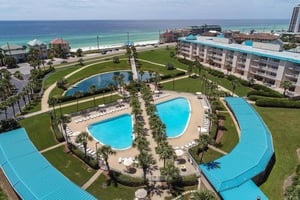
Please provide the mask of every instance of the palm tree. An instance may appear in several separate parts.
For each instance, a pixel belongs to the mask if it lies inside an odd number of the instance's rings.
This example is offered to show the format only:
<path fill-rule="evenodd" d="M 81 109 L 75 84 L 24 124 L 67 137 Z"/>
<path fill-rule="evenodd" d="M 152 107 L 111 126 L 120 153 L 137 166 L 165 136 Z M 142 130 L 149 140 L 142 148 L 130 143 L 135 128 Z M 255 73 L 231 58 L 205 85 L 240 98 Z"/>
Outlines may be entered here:
<path fill-rule="evenodd" d="M 155 86 L 155 90 L 159 89 L 158 88 L 158 85 L 161 79 L 161 78 L 158 72 L 155 72 L 154 76 L 155 74 L 154 80 Z"/>
<path fill-rule="evenodd" d="M 232 97 L 234 94 L 235 90 L 238 85 L 239 87 L 239 83 L 240 84 L 238 80 L 235 79 L 231 81 L 232 89 Z"/>
<path fill-rule="evenodd" d="M 137 156 L 138 164 L 142 167 L 143 171 L 143 176 L 145 185 L 147 182 L 147 178 L 146 176 L 147 172 L 150 168 L 150 167 L 156 163 L 155 159 L 153 158 L 152 154 L 148 153 L 150 152 L 145 151 L 141 151 L 139 155 Z"/>
<path fill-rule="evenodd" d="M 189 78 L 191 76 L 193 69 L 194 68 L 190 65 L 189 65 L 187 70 Z"/>
<path fill-rule="evenodd" d="M 232 71 L 232 66 L 230 65 L 226 65 L 227 75 Z"/>
<path fill-rule="evenodd" d="M 292 86 L 292 82 L 288 80 L 284 80 L 286 81 L 281 82 L 280 86 L 284 89 L 283 94 L 285 97 L 286 95 L 286 91 Z"/>
<path fill-rule="evenodd" d="M 112 94 L 115 88 L 115 85 L 113 83 L 109 83 L 108 86 L 108 87 L 111 92 L 111 102 L 112 100 Z"/>
<path fill-rule="evenodd" d="M 175 167 L 173 162 L 168 160 L 167 165 L 162 168 L 161 169 L 161 173 L 164 177 L 165 176 L 166 181 L 170 190 L 172 189 L 172 182 L 180 177 L 179 169 L 176 167 Z"/>
<path fill-rule="evenodd" d="M 79 98 L 83 95 L 81 91 L 77 91 L 72 95 L 76 98 L 77 102 L 77 111 L 78 113 L 78 108 Z"/>
<path fill-rule="evenodd" d="M 93 139 L 93 137 L 88 134 L 88 133 L 84 131 L 80 133 L 76 138 L 76 143 L 81 143 L 83 145 L 84 149 L 85 156 L 86 158 L 86 153 L 87 145 L 88 141 L 92 141 Z"/>
<path fill-rule="evenodd" d="M 5 116 L 6 121 L 8 119 L 7 106 L 7 102 L 5 101 L 1 101 L 0 104 L 0 110 L 4 110 Z"/>
<path fill-rule="evenodd" d="M 105 162 L 108 172 L 110 172 L 110 167 L 108 161 L 109 155 L 114 155 L 117 153 L 110 147 L 112 146 L 103 145 L 102 147 L 98 148 L 96 152 L 97 156 L 97 157 L 102 156 Z"/>
<path fill-rule="evenodd" d="M 159 155 L 160 159 L 163 159 L 163 167 L 165 167 L 166 161 L 168 159 L 169 159 L 173 158 L 174 154 L 174 152 L 172 146 L 170 146 L 166 140 L 162 140 L 164 141 L 160 142 L 156 150 Z"/>
<path fill-rule="evenodd" d="M 250 88 L 251 87 L 255 84 L 255 79 L 253 77 L 249 77 L 248 80 Z"/>
<path fill-rule="evenodd" d="M 218 199 L 214 192 L 210 191 L 211 190 L 201 189 L 203 190 L 198 190 L 198 191 L 194 193 L 194 198 L 197 200 L 216 200 Z"/>
<path fill-rule="evenodd" d="M 48 104 L 53 107 L 53 108 L 54 117 L 56 118 L 56 113 L 55 106 L 57 103 L 57 99 L 54 97 L 50 97 L 48 100 Z"/>
<path fill-rule="evenodd" d="M 47 64 L 49 67 L 50 69 L 52 67 L 53 63 L 52 61 L 48 61 Z"/>
<path fill-rule="evenodd" d="M 148 140 L 143 136 L 137 136 L 134 141 L 133 146 L 134 147 L 136 147 L 139 151 L 143 151 L 143 150 L 147 151 L 150 150 L 149 146 L 150 144 Z"/>
<path fill-rule="evenodd" d="M 58 121 L 59 121 L 60 124 L 62 124 L 62 128 L 64 133 L 67 144 L 69 145 L 69 138 L 67 134 L 66 127 L 67 129 L 67 123 L 71 122 L 71 118 L 67 115 L 61 115 Z"/>
<path fill-rule="evenodd" d="M 143 75 L 146 73 L 142 70 L 139 71 L 139 73 L 141 78 L 141 82 L 143 79 Z"/>
<path fill-rule="evenodd" d="M 97 87 L 96 89 L 96 84 L 95 86 L 94 84 L 90 86 L 89 89 L 89 94 L 90 92 L 93 96 L 94 107 L 95 105 L 96 107 L 95 98 L 95 94 Z"/>
<path fill-rule="evenodd" d="M 81 58 L 79 59 L 78 60 L 78 64 L 82 66 L 85 64 L 83 62 L 85 61 Z"/>
<path fill-rule="evenodd" d="M 197 139 L 198 145 L 198 149 L 200 160 L 201 163 L 203 158 L 204 152 L 205 151 L 206 151 L 208 147 L 209 144 L 213 144 L 213 140 L 210 136 L 205 134 L 206 135 L 199 134 L 199 138 Z"/>
<path fill-rule="evenodd" d="M 16 114 L 15 111 L 14 105 L 16 101 L 15 100 L 14 96 L 10 96 L 7 100 L 8 105 L 9 105 L 12 107 L 13 113 L 14 118 Z"/>
<path fill-rule="evenodd" d="M 3 66 L 4 65 L 3 60 L 5 56 L 3 51 L 4 50 L 0 49 L 0 66 Z"/>

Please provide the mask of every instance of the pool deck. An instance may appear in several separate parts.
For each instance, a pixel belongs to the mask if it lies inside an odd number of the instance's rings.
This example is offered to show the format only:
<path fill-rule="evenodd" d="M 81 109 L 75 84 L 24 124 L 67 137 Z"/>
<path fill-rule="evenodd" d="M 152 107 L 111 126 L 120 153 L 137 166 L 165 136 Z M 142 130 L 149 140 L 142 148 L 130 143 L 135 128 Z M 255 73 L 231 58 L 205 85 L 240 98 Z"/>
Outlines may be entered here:
<path fill-rule="evenodd" d="M 185 97 L 189 101 L 191 108 L 191 113 L 190 120 L 184 134 L 176 138 L 172 138 L 168 139 L 169 144 L 175 147 L 183 147 L 199 137 L 198 127 L 202 124 L 204 114 L 204 110 L 199 100 L 196 95 L 188 93 L 181 93 L 169 91 L 162 91 L 162 93 L 157 96 L 154 93 L 154 98 L 155 104 L 179 97 Z M 77 123 L 74 121 L 85 116 L 79 116 L 73 117 L 71 122 L 67 126 L 74 132 L 79 132 L 86 131 L 89 124 L 107 119 L 123 114 L 131 114 L 131 109 L 129 105 L 125 104 L 126 108 L 125 109 L 91 119 Z M 116 150 L 116 155 L 109 156 L 109 163 L 112 168 L 123 172 L 126 168 L 126 166 L 118 162 L 120 157 L 125 158 L 138 156 L 139 152 L 136 148 L 130 148 L 125 150 Z M 159 168 L 163 166 L 163 160 L 159 160 L 158 155 L 154 153 L 155 151 L 156 143 L 152 137 L 150 133 L 146 137 L 150 143 L 151 151 L 157 163 L 156 166 L 157 168 L 153 170 L 152 179 L 160 175 Z M 180 157 L 185 159 L 184 165 L 186 169 L 181 171 L 182 175 L 195 173 L 195 170 L 191 163 L 189 163 L 184 150 L 184 155 Z M 89 148 L 96 151 L 96 142 L 95 140 L 87 143 Z M 136 168 L 136 172 L 130 175 L 137 176 L 141 176 L 143 171 L 139 168 Z M 143 115 L 144 119 L 149 119 L 146 115 L 145 111 L 143 111 Z M 145 128 L 149 130 L 149 126 L 146 122 Z M 71 137 L 71 141 L 74 142 L 76 137 Z M 97 113 L 95 111 L 89 114 L 92 115 Z M 107 107 L 106 110 L 115 109 Z M 97 144 L 98 148 L 102 144 Z M 177 165 L 182 167 L 182 164 Z"/>

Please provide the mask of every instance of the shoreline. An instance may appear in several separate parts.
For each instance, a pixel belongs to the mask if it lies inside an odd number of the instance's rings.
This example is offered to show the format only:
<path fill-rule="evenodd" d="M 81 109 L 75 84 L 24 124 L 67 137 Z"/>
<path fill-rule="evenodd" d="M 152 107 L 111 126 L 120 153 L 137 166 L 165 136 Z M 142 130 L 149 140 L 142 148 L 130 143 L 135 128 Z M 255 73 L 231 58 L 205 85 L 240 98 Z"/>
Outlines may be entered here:
<path fill-rule="evenodd" d="M 100 45 L 99 44 L 99 48 L 96 46 L 83 47 L 71 48 L 70 50 L 71 52 L 75 52 L 79 49 L 83 50 L 81 51 L 99 50 L 103 50 L 117 48 L 121 48 L 125 46 L 127 44 L 118 43 L 116 44 Z M 134 46 L 154 45 L 159 44 L 159 40 L 149 40 L 151 41 L 146 41 L 136 42 L 135 41 Z"/>

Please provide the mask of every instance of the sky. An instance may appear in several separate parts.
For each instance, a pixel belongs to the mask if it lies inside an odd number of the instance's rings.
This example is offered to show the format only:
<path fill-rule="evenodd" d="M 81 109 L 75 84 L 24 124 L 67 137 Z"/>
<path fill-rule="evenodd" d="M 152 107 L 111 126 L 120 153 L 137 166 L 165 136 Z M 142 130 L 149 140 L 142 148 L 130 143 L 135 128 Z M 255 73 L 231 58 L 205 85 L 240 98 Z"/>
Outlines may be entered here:
<path fill-rule="evenodd" d="M 105 20 L 108 19 L 289 19 L 292 13 L 293 7 L 300 2 L 296 0 L 208 0 L 0 0 L 0 20 L 58 20 L 89 19 Z"/>

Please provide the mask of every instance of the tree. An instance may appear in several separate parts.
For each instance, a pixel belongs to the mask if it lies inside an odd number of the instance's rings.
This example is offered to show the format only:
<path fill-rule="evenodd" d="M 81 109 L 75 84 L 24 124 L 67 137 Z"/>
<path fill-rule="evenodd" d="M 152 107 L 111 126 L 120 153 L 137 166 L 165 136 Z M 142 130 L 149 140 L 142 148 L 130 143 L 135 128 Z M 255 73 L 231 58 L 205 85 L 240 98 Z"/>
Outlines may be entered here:
<path fill-rule="evenodd" d="M 201 189 L 203 190 L 198 190 L 198 191 L 194 193 L 194 196 L 195 200 L 216 200 L 218 199 L 214 192 L 210 191 L 211 190 Z"/>
<path fill-rule="evenodd" d="M 193 69 L 194 68 L 190 65 L 189 64 L 187 71 L 189 78 L 191 76 Z"/>
<path fill-rule="evenodd" d="M 7 106 L 7 102 L 5 101 L 1 101 L 0 104 L 0 110 L 4 110 L 5 116 L 6 121 L 8 119 Z"/>
<path fill-rule="evenodd" d="M 226 65 L 227 75 L 232 71 L 232 66 L 230 65 Z"/>
<path fill-rule="evenodd" d="M 159 89 L 158 88 L 158 85 L 161 79 L 161 78 L 158 72 L 155 72 L 154 77 L 155 75 L 154 80 L 155 86 L 155 90 Z"/>
<path fill-rule="evenodd" d="M 284 89 L 283 94 L 285 97 L 286 95 L 286 91 L 292 86 L 292 82 L 287 80 L 286 80 L 282 82 L 281 82 L 280 86 Z"/>
<path fill-rule="evenodd" d="M 108 172 L 110 172 L 110 168 L 108 160 L 109 156 L 110 155 L 114 155 L 117 153 L 110 147 L 112 146 L 103 145 L 102 147 L 98 148 L 96 153 L 97 155 L 97 157 L 102 156 L 105 162 Z"/>
<path fill-rule="evenodd" d="M 79 108 L 78 107 L 79 102 L 79 98 L 83 96 L 81 95 L 83 95 L 81 91 L 77 91 L 72 95 L 76 98 L 77 102 L 77 113 Z"/>
<path fill-rule="evenodd" d="M 108 87 L 111 92 L 111 102 L 112 100 L 112 94 L 115 88 L 115 85 L 113 83 L 109 83 L 108 86 Z"/>
<path fill-rule="evenodd" d="M 11 56 L 5 56 L 4 59 L 4 64 L 7 65 L 7 68 L 12 68 L 16 67 L 16 65 L 17 63 L 15 58 Z"/>
<path fill-rule="evenodd" d="M 120 63 L 119 57 L 115 56 L 113 58 L 113 63 L 117 64 Z"/>
<path fill-rule="evenodd" d="M 142 70 L 140 70 L 139 73 L 141 81 L 143 81 L 143 75 L 146 73 Z"/>
<path fill-rule="evenodd" d="M 50 67 L 48 68 L 52 68 L 53 62 L 51 60 L 47 62 L 47 65 Z"/>
<path fill-rule="evenodd" d="M 64 133 L 67 144 L 69 144 L 69 135 L 68 137 L 66 129 L 67 127 L 67 123 L 71 122 L 71 118 L 67 115 L 61 115 L 58 121 L 60 121 L 58 122 L 62 125 L 62 129 L 64 130 L 62 130 Z"/>
<path fill-rule="evenodd" d="M 248 79 L 249 85 L 250 87 L 254 85 L 255 83 L 255 79 L 253 77 L 249 77 Z"/>
<path fill-rule="evenodd" d="M 0 66 L 3 66 L 4 64 L 3 60 L 5 56 L 5 55 L 2 49 L 0 47 Z"/>
<path fill-rule="evenodd" d="M 77 48 L 76 55 L 78 57 L 82 57 L 82 54 L 83 52 L 81 48 L 79 48 L 78 50 Z"/>
<path fill-rule="evenodd" d="M 88 141 L 92 141 L 93 139 L 93 137 L 88 134 L 88 133 L 84 131 L 80 133 L 76 138 L 76 143 L 79 143 L 83 145 L 84 148 L 85 158 L 86 156 L 87 145 Z"/>
<path fill-rule="evenodd" d="M 10 96 L 7 100 L 8 105 L 9 105 L 12 107 L 13 113 L 14 118 L 16 115 L 14 106 L 16 102 L 16 100 L 14 96 Z"/>
<path fill-rule="evenodd" d="M 78 60 L 78 64 L 82 66 L 85 64 L 83 62 L 85 61 L 81 58 L 79 59 Z"/>
<path fill-rule="evenodd" d="M 94 106 L 96 106 L 95 99 L 95 94 L 97 87 L 96 89 L 96 84 L 95 86 L 94 84 L 90 86 L 89 89 L 89 93 L 93 95 L 93 98 Z"/>
<path fill-rule="evenodd" d="M 176 167 L 175 167 L 173 162 L 172 161 L 168 161 L 166 166 L 163 168 L 161 168 L 161 175 L 165 176 L 166 181 L 170 190 L 172 189 L 172 182 L 180 177 L 179 169 Z"/>
<path fill-rule="evenodd" d="M 137 156 L 138 164 L 142 167 L 143 171 L 143 177 L 145 185 L 147 183 L 147 179 L 146 175 L 148 170 L 149 170 L 151 166 L 155 164 L 156 162 L 153 157 L 152 154 L 151 154 L 146 151 L 143 151 Z"/>
<path fill-rule="evenodd" d="M 174 152 L 172 146 L 171 147 L 165 139 L 164 141 L 160 142 L 156 150 L 159 155 L 160 159 L 163 159 L 163 163 L 164 163 L 163 167 L 165 167 L 166 161 L 166 159 L 170 159 L 173 158 L 174 154 Z"/>
<path fill-rule="evenodd" d="M 206 151 L 208 147 L 209 144 L 213 144 L 213 140 L 210 136 L 205 134 L 206 135 L 199 134 L 199 138 L 197 139 L 198 145 L 198 151 L 200 159 L 200 161 L 201 163 L 203 158 L 204 152 L 205 151 Z"/>
<path fill-rule="evenodd" d="M 172 50 L 169 54 L 170 57 L 173 58 L 175 57 L 175 54 Z"/>
<path fill-rule="evenodd" d="M 240 85 L 238 84 L 240 84 L 238 80 L 235 79 L 231 81 L 232 89 L 232 97 L 234 95 L 236 87 Z"/>

